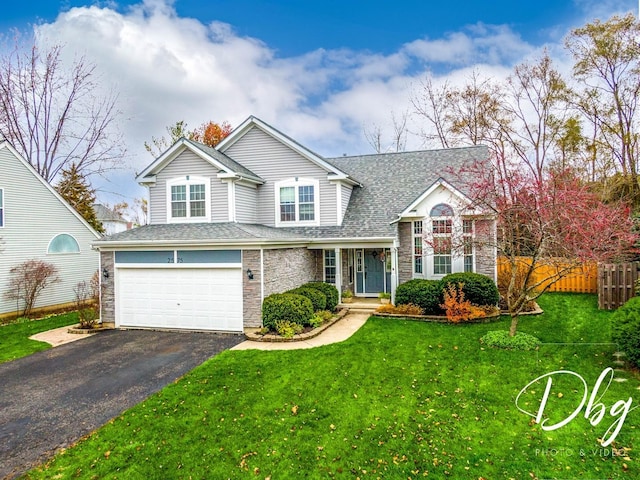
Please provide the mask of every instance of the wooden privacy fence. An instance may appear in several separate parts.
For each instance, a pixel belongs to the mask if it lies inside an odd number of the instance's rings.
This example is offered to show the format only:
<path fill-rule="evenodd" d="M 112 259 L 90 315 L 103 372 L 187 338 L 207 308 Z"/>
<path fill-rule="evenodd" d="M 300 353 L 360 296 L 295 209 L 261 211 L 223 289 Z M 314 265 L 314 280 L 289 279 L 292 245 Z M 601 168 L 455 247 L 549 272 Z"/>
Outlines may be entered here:
<path fill-rule="evenodd" d="M 548 291 L 555 292 L 598 293 L 598 269 L 596 263 L 582 265 L 550 286 Z M 535 267 L 533 274 L 533 282 L 536 283 L 548 277 L 552 276 L 558 267 L 562 268 L 563 265 L 546 264 L 540 261 Z M 498 278 L 499 284 L 501 276 L 509 273 L 510 265 L 505 257 L 498 257 Z M 527 258 L 517 259 L 524 265 L 529 263 Z"/>
<path fill-rule="evenodd" d="M 628 262 L 630 263 L 612 264 L 598 264 L 598 300 L 599 308 L 610 310 L 618 308 L 635 295 L 634 284 L 638 280 L 640 263 L 636 262 Z"/>

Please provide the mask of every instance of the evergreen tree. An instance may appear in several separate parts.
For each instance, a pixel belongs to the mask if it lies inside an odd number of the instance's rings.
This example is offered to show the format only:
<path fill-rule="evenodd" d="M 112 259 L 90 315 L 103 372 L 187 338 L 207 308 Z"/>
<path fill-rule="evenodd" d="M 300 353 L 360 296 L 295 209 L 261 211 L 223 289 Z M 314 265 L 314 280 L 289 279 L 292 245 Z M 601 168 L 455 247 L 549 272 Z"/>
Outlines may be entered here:
<path fill-rule="evenodd" d="M 56 188 L 59 193 L 94 229 L 100 233 L 104 233 L 104 228 L 97 218 L 93 206 L 95 202 L 95 191 L 88 182 L 83 174 L 78 169 L 76 164 L 72 163 L 69 168 L 62 171 L 61 178 Z"/>

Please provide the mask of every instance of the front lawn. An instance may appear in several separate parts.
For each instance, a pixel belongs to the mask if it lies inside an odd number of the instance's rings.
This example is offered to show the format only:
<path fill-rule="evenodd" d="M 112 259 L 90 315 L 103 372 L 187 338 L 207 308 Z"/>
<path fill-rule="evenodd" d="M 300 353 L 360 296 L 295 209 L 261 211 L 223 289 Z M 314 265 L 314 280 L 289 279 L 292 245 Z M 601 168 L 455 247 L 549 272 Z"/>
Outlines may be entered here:
<path fill-rule="evenodd" d="M 555 294 L 545 296 L 540 303 L 546 312 L 543 316 L 522 318 L 520 329 L 546 342 L 539 351 L 525 352 L 483 348 L 478 339 L 488 331 L 508 327 L 509 320 L 488 324 L 456 325 L 427 323 L 373 317 L 347 342 L 308 350 L 284 351 L 228 351 L 209 361 L 139 405 L 121 415 L 38 470 L 31 471 L 27 478 L 98 478 L 102 479 L 205 478 L 450 478 L 454 479 L 551 478 L 638 478 L 638 409 L 630 412 L 614 444 L 603 449 L 598 442 L 614 420 L 609 414 L 609 407 L 618 400 L 639 397 L 638 378 L 627 372 L 615 372 L 629 380 L 623 383 L 613 382 L 601 400 L 608 407 L 602 422 L 592 427 L 582 414 L 558 430 L 544 431 L 515 406 L 515 399 L 523 387 L 542 374 L 563 369 L 578 372 L 591 388 L 604 367 L 613 366 L 615 347 L 609 344 L 608 312 L 597 312 L 595 297 L 587 295 Z M 553 423 L 578 407 L 583 395 L 582 382 L 558 379 L 553 388 L 546 408 Z M 535 412 L 545 386 L 539 383 L 521 396 L 521 407 Z"/>
<path fill-rule="evenodd" d="M 18 322 L 0 326 L 0 363 L 23 357 L 39 351 L 51 348 L 50 344 L 29 339 L 29 337 L 35 334 L 53 329 L 78 323 L 77 312 L 71 312 L 38 320 L 18 321 Z"/>

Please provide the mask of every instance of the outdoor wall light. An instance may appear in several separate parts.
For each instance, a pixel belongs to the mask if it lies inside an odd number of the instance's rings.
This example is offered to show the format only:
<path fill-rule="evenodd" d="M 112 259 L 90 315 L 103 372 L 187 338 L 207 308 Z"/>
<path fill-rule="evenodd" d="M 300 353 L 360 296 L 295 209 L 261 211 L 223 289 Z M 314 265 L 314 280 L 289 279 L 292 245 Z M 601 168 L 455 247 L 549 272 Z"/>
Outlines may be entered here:
<path fill-rule="evenodd" d="M 109 272 L 105 266 L 102 271 L 103 278 L 107 279 L 108 277 L 109 279 Z"/>
<path fill-rule="evenodd" d="M 247 269 L 246 273 L 249 280 L 252 280 L 254 277 L 253 273 L 251 269 Z"/>

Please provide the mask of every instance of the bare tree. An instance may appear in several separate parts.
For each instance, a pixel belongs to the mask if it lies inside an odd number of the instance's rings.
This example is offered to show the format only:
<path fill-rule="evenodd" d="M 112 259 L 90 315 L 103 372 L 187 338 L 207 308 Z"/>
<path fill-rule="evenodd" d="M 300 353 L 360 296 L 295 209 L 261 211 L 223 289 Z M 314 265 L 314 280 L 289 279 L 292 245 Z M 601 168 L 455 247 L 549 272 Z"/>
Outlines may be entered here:
<path fill-rule="evenodd" d="M 17 41 L 12 51 L 0 58 L 0 130 L 19 152 L 29 161 L 45 180 L 52 182 L 61 170 L 73 164 L 86 176 L 103 173 L 120 165 L 126 151 L 116 124 L 120 112 L 117 107 L 117 96 L 113 92 L 102 95 L 96 92 L 102 91 L 97 79 L 96 67 L 83 57 L 76 59 L 70 69 L 64 65 L 61 56 L 63 47 L 56 45 L 45 51 L 34 45 L 25 49 Z"/>
<path fill-rule="evenodd" d="M 30 315 L 38 297 L 47 286 L 60 281 L 57 268 L 53 264 L 40 260 L 31 259 L 15 266 L 10 269 L 10 278 L 7 291 L 5 293 L 5 298 L 24 302 L 22 313 L 22 317 Z"/>
<path fill-rule="evenodd" d="M 636 40 L 640 37 L 640 25 L 631 13 L 623 17 L 615 16 L 605 22 L 597 20 L 573 31 L 566 41 L 566 46 L 573 56 L 575 61 L 573 72 L 576 79 L 581 82 L 584 88 L 578 106 L 585 114 L 585 118 L 594 124 L 598 133 L 598 144 L 607 149 L 607 154 L 615 159 L 618 167 L 627 179 L 632 198 L 637 204 L 640 200 L 640 187 L 638 180 L 639 135 L 638 130 L 638 98 L 640 94 L 640 48 Z"/>
<path fill-rule="evenodd" d="M 426 145 L 437 143 L 443 148 L 449 148 L 449 129 L 447 123 L 446 114 L 448 106 L 448 99 L 450 95 L 450 87 L 446 81 L 439 87 L 434 85 L 433 78 L 429 75 L 420 84 L 418 90 L 412 93 L 411 100 L 416 115 L 423 118 L 427 123 L 427 129 L 423 128 L 420 133 Z"/>
<path fill-rule="evenodd" d="M 384 139 L 385 135 L 383 127 L 374 123 L 368 128 L 364 128 L 364 134 L 365 138 L 369 144 L 377 153 L 400 152 L 405 150 L 407 138 L 408 130 L 407 126 L 408 112 L 405 111 L 398 115 L 393 110 L 391 113 L 391 140 L 388 145 Z"/>

